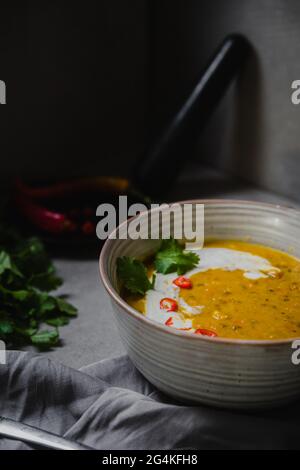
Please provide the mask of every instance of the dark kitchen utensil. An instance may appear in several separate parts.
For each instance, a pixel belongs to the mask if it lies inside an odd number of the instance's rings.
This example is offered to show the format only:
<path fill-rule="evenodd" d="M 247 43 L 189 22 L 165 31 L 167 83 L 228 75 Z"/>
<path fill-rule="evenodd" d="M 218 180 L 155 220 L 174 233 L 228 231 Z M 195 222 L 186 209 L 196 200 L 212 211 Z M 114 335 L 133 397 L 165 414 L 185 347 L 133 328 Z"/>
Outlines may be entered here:
<path fill-rule="evenodd" d="M 186 160 L 186 149 L 195 142 L 201 131 L 216 108 L 231 82 L 237 75 L 249 54 L 251 48 L 247 40 L 242 35 L 232 35 L 226 38 L 208 64 L 190 95 L 155 145 L 147 152 L 143 160 L 137 162 L 132 181 L 135 187 L 142 188 L 143 192 L 151 196 L 161 196 L 176 179 Z"/>

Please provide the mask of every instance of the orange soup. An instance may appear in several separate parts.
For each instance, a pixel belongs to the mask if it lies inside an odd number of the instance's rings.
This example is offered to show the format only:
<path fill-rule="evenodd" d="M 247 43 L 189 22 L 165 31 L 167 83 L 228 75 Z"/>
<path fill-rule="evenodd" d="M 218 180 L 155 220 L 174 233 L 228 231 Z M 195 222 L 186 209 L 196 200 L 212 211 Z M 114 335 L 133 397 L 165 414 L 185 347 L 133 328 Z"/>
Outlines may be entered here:
<path fill-rule="evenodd" d="M 271 340 L 295 337 L 300 337 L 300 261 L 290 255 L 264 246 L 237 241 L 226 240 L 207 243 L 203 249 L 198 251 L 200 261 L 197 267 L 184 275 L 185 281 L 178 282 L 176 273 L 167 275 L 157 274 L 154 288 L 143 297 L 127 296 L 126 301 L 144 315 L 167 326 L 197 334 L 227 338 L 255 340 Z M 149 276 L 153 275 L 154 267 L 149 265 Z"/>

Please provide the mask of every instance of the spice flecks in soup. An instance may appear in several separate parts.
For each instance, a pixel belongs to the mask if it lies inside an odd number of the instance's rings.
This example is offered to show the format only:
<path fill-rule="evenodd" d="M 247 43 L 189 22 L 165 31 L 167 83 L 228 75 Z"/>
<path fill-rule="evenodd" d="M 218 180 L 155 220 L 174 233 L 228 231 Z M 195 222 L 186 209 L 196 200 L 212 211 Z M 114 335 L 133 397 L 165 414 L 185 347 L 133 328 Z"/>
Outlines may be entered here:
<path fill-rule="evenodd" d="M 128 303 L 149 318 L 173 328 L 181 329 L 200 334 L 214 335 L 225 338 L 246 339 L 278 339 L 300 337 L 300 260 L 281 252 L 264 246 L 235 241 L 208 242 L 203 249 L 198 251 L 201 260 L 196 268 L 185 274 L 185 279 L 175 280 L 179 277 L 175 274 L 157 274 L 154 290 L 148 291 L 144 298 L 127 298 Z M 153 274 L 153 267 L 149 266 L 149 276 Z M 177 302 L 175 307 L 171 300 Z"/>

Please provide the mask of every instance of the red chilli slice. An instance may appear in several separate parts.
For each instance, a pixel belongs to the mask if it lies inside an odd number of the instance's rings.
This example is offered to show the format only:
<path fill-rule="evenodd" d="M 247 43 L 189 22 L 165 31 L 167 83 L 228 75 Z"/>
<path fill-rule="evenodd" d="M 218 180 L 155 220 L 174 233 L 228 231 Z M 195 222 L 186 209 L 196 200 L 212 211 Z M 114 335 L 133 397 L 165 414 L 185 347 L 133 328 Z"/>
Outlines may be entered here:
<path fill-rule="evenodd" d="M 177 302 L 173 299 L 169 298 L 165 298 L 160 301 L 160 309 L 164 310 L 168 312 L 174 312 L 178 310 L 178 306 Z"/>
<path fill-rule="evenodd" d="M 193 287 L 192 282 L 189 278 L 182 276 L 179 277 L 173 281 L 173 284 L 180 288 L 185 289 L 190 289 Z"/>
<path fill-rule="evenodd" d="M 197 329 L 195 332 L 195 334 L 198 334 L 203 336 L 214 337 L 218 337 L 217 333 L 214 332 L 210 330 L 202 329 Z"/>
<path fill-rule="evenodd" d="M 173 324 L 173 319 L 171 316 L 165 323 L 166 326 L 173 326 L 174 322 Z"/>

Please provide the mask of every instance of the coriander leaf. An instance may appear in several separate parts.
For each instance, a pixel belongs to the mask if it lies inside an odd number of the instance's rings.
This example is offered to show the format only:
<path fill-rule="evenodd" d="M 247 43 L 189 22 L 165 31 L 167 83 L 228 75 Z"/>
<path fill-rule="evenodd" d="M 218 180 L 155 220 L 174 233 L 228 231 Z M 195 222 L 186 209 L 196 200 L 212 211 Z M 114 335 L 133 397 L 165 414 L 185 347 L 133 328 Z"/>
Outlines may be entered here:
<path fill-rule="evenodd" d="M 7 290 L 7 293 L 12 296 L 15 300 L 22 301 L 20 302 L 27 300 L 30 296 L 30 292 L 25 290 L 15 291 L 11 291 Z"/>
<path fill-rule="evenodd" d="M 143 295 L 149 290 L 153 288 L 153 282 L 151 283 L 147 276 L 147 271 L 145 265 L 140 261 L 134 258 L 130 257 L 122 257 L 117 259 L 117 272 L 119 279 L 123 282 L 125 287 L 130 293 Z"/>
<path fill-rule="evenodd" d="M 61 317 L 58 317 L 50 319 L 47 320 L 46 323 L 51 326 L 58 327 L 64 326 L 68 324 L 70 320 L 69 319 L 69 318 L 63 316 L 59 316 Z"/>
<path fill-rule="evenodd" d="M 56 300 L 55 298 L 48 295 L 48 293 L 42 292 L 36 292 L 36 294 L 38 301 L 38 312 L 40 316 L 44 316 L 46 314 L 50 312 L 54 312 L 57 308 Z"/>
<path fill-rule="evenodd" d="M 13 290 L 6 288 L 2 285 L 0 285 L 0 292 L 3 296 L 4 299 L 7 299 L 12 298 L 19 301 L 23 301 L 27 300 L 30 296 L 30 292 L 27 290 Z"/>
<path fill-rule="evenodd" d="M 10 270 L 12 267 L 11 258 L 8 253 L 4 252 L 6 251 L 1 251 L 0 254 L 0 275 L 2 275 L 6 270 Z"/>
<path fill-rule="evenodd" d="M 50 265 L 46 271 L 42 273 L 34 274 L 29 281 L 30 285 L 39 289 L 45 291 L 49 292 L 56 289 L 62 285 L 62 281 L 61 278 L 56 275 L 55 272 L 53 265 Z"/>
<path fill-rule="evenodd" d="M 23 336 L 27 338 L 29 338 L 37 333 L 37 328 L 32 328 L 16 327 L 15 329 L 15 333 L 16 332 Z"/>
<path fill-rule="evenodd" d="M 62 284 L 61 280 L 57 275 L 54 266 L 50 260 L 41 241 L 36 238 L 23 238 L 15 231 L 3 225 L 0 223 L 0 338 L 6 341 L 9 346 L 32 344 L 43 348 L 53 346 L 58 343 L 59 337 L 57 327 L 67 324 L 69 317 L 76 315 L 76 309 L 64 300 L 48 294 Z M 43 331 L 39 330 L 43 324 L 49 323 L 56 328 L 52 331 Z"/>
<path fill-rule="evenodd" d="M 3 320 L 5 319 L 1 320 L 0 321 L 0 337 L 2 337 L 8 334 L 11 334 L 14 330 L 14 328 L 12 322 L 8 320 Z"/>
<path fill-rule="evenodd" d="M 199 260 L 199 256 L 192 252 L 185 251 L 183 247 L 174 239 L 168 240 L 163 240 L 160 248 L 155 257 L 155 262 L 154 262 L 156 270 L 160 273 L 165 274 L 176 272 L 180 275 L 184 274 L 188 271 L 192 269 L 198 264 Z"/>
<path fill-rule="evenodd" d="M 77 309 L 72 305 L 60 297 L 59 296 L 56 300 L 57 306 L 60 312 L 66 314 L 64 315 L 72 316 L 76 316 L 77 314 Z"/>
<path fill-rule="evenodd" d="M 47 347 L 51 346 L 56 345 L 59 339 L 59 335 L 57 331 L 55 330 L 50 331 L 48 330 L 43 330 L 30 337 L 31 341 L 34 345 Z"/>
<path fill-rule="evenodd" d="M 1 274 L 3 273 L 5 269 L 10 269 L 11 265 L 11 261 L 10 257 L 8 253 L 4 251 L 1 251 L 0 254 L 0 264 Z"/>
<path fill-rule="evenodd" d="M 35 238 L 30 238 L 28 239 L 20 240 L 16 246 L 13 255 L 15 263 L 17 267 L 22 273 L 25 276 L 29 279 L 40 274 L 44 274 L 52 265 L 42 243 L 39 239 Z"/>

